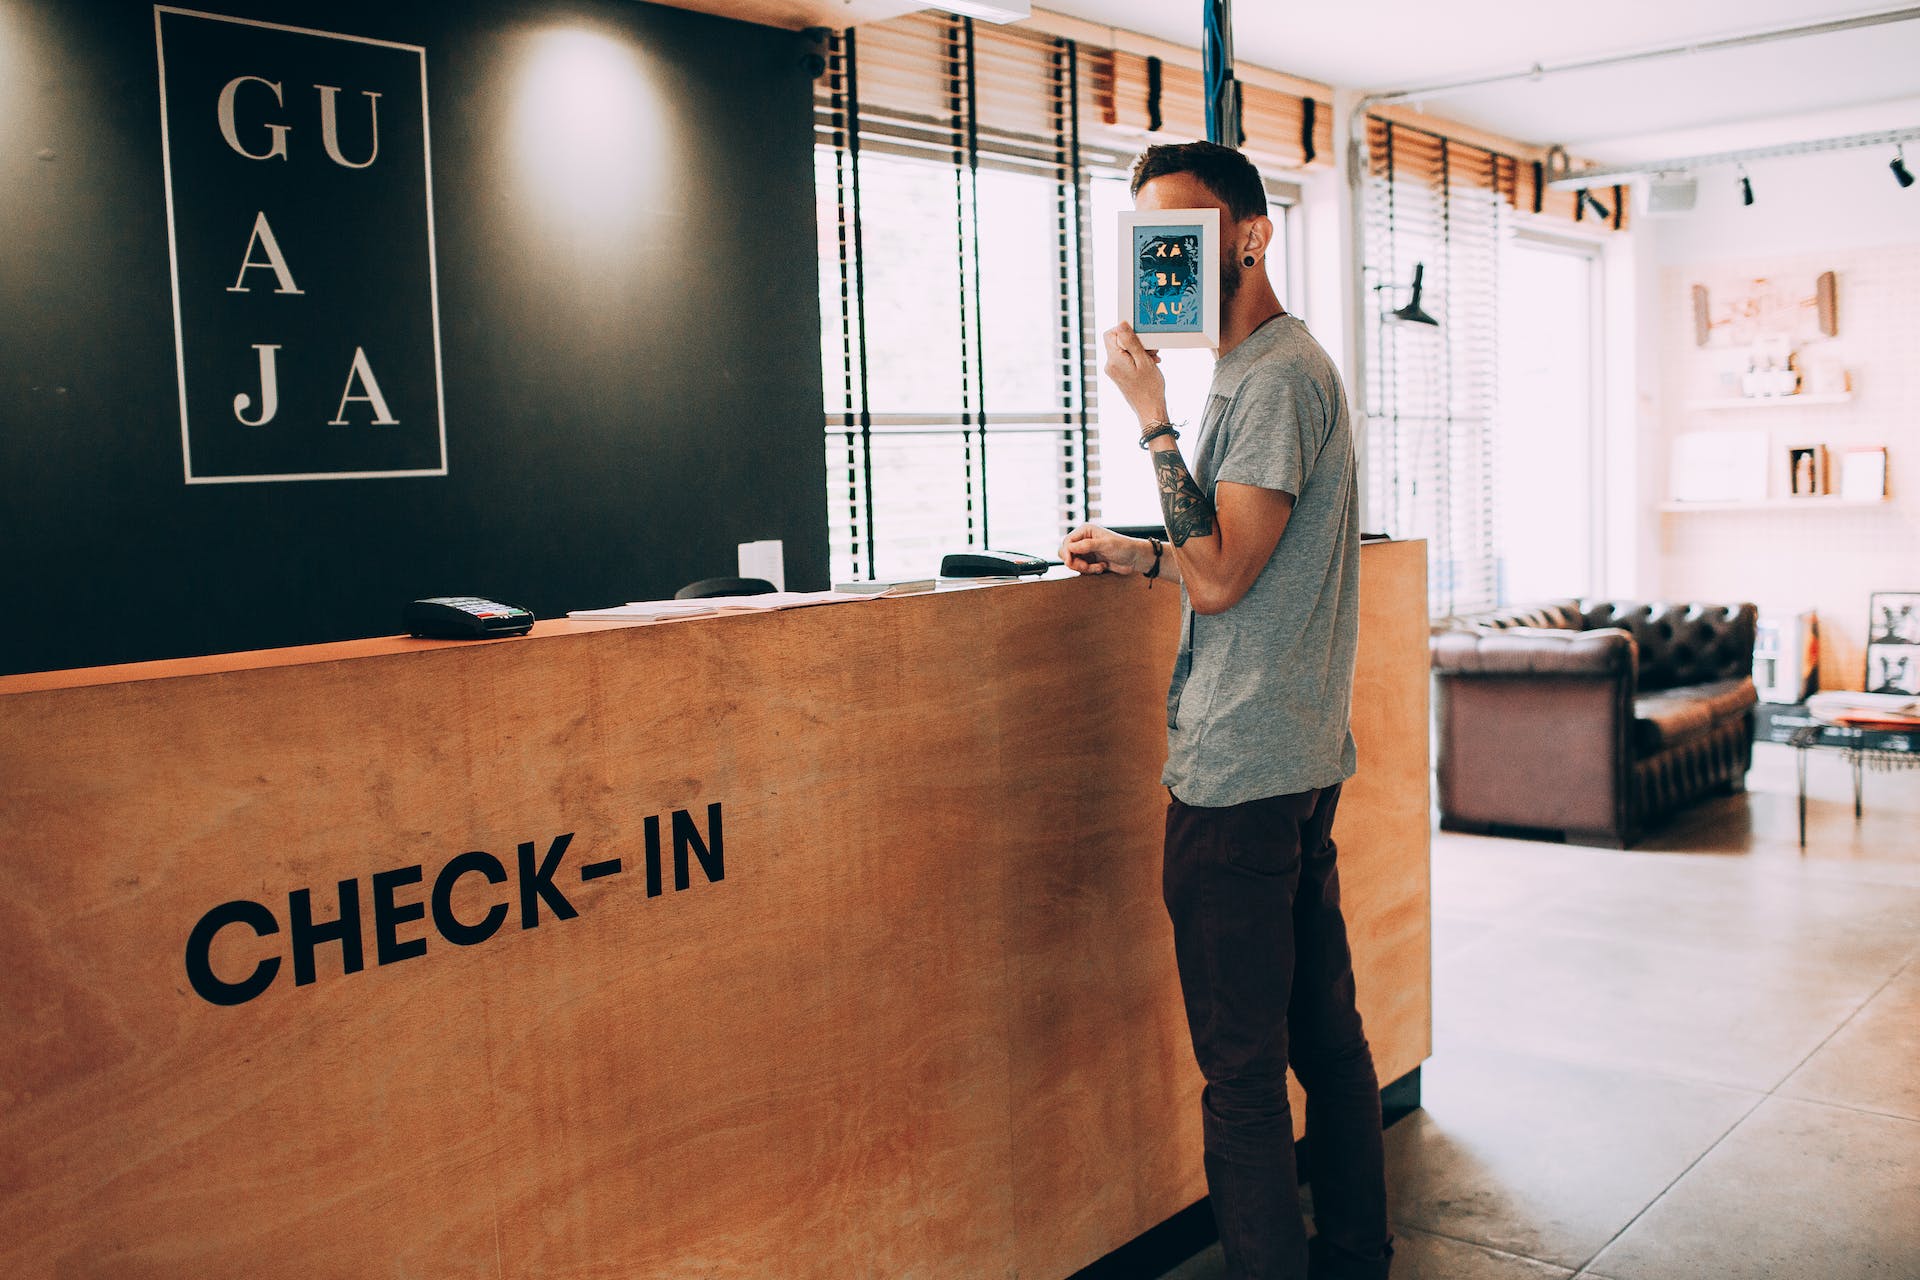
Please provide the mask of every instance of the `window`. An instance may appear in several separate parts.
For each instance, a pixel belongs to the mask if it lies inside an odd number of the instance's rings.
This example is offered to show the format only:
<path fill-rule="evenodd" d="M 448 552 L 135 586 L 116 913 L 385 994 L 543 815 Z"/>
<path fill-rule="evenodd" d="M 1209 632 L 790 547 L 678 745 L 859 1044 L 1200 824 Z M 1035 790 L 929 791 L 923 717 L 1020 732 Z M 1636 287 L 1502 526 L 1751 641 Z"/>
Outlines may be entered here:
<path fill-rule="evenodd" d="M 832 571 L 835 578 L 929 574 L 945 551 L 990 544 L 1048 554 L 1091 507 L 1089 363 L 1081 265 L 1083 194 L 1074 153 L 1074 55 L 1067 42 L 975 31 L 965 19 L 918 16 L 837 36 L 819 102 L 816 168 L 824 280 L 822 306 Z M 862 104 L 859 73 L 879 66 L 889 105 Z M 864 60 L 860 49 L 871 41 L 886 55 Z"/>
<path fill-rule="evenodd" d="M 1371 305 L 1368 363 L 1368 480 L 1371 518 L 1399 537 L 1425 537 L 1429 543 L 1430 611 L 1437 616 L 1491 607 L 1498 594 L 1494 539 L 1493 454 L 1499 368 L 1499 249 L 1508 224 L 1501 189 L 1511 173 L 1511 160 L 1431 134 L 1372 121 L 1373 173 L 1367 187 L 1366 260 Z M 1421 286 L 1420 307 L 1436 324 L 1410 322 L 1394 314 L 1411 305 L 1416 282 Z"/>
<path fill-rule="evenodd" d="M 1549 190 L 1543 167 L 1425 130 L 1371 117 L 1362 269 L 1369 296 L 1366 386 L 1369 522 L 1397 536 L 1429 540 L 1430 612 L 1441 617 L 1533 597 L 1532 588 L 1563 581 L 1543 594 L 1567 596 L 1592 580 L 1591 495 L 1583 491 L 1593 449 L 1592 292 L 1590 257 L 1581 283 L 1579 259 L 1551 262 L 1541 256 L 1554 222 L 1585 222 L 1600 235 L 1626 222 L 1620 191 L 1613 189 L 1608 222 L 1590 219 L 1574 192 Z M 1556 551 L 1540 531 L 1566 529 L 1570 514 L 1580 526 L 1583 546 Z M 1392 314 L 1411 304 L 1414 280 L 1421 281 L 1421 309 L 1439 323 L 1411 323 Z"/>
<path fill-rule="evenodd" d="M 1591 594 L 1598 583 L 1595 479 L 1605 472 L 1598 464 L 1596 341 L 1598 246 L 1522 233 L 1507 243 L 1501 270 L 1501 394 L 1496 437 L 1495 528 L 1500 604 Z"/>
<path fill-rule="evenodd" d="M 1108 388 L 1117 413 L 1098 413 L 1098 316 L 1117 312 L 1114 282 L 1086 264 L 1111 261 L 1112 212 L 1128 205 L 1124 177 L 1133 155 L 1154 139 L 1201 136 L 1200 75 L 1194 68 L 948 15 L 920 13 L 835 34 L 815 101 L 829 527 L 833 578 L 926 574 L 946 550 L 989 544 L 1049 554 L 1072 525 L 1093 516 L 1120 523 L 1159 521 L 1148 471 L 1119 466 L 1114 494 L 1102 492 L 1101 438 L 1138 439 L 1131 416 Z M 1266 172 L 1331 162 L 1331 114 L 1323 104 L 1254 83 L 1243 84 L 1244 150 Z M 1186 351 L 1167 361 L 1176 416 L 1197 419 L 1211 361 Z M 1291 189 L 1274 184 L 1275 220 L 1283 227 Z M 1279 285 L 1288 280 L 1286 253 L 1268 257 Z"/>

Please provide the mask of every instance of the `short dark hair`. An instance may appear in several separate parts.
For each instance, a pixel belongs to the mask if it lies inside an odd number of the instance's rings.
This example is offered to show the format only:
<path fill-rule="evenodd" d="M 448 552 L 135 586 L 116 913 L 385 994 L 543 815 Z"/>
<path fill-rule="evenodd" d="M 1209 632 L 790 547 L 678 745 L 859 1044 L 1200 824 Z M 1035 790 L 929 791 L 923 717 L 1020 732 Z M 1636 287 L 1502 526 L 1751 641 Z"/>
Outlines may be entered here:
<path fill-rule="evenodd" d="M 1222 201 L 1235 223 L 1269 213 L 1264 185 L 1255 166 L 1238 150 L 1211 142 L 1197 141 L 1188 143 L 1151 145 L 1134 163 L 1129 190 L 1136 198 L 1144 183 L 1162 176 L 1190 174 Z"/>

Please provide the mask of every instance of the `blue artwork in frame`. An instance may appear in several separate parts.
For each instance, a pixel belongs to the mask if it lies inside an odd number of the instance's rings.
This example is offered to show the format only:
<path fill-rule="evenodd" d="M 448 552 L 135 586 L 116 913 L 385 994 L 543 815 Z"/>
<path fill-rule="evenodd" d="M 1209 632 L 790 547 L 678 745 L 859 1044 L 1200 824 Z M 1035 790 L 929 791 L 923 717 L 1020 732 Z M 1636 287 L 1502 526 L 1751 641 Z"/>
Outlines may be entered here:
<path fill-rule="evenodd" d="M 1138 225 L 1133 228 L 1135 272 L 1136 329 L 1159 329 L 1165 332 L 1200 332 L 1203 328 L 1201 316 L 1199 267 L 1202 238 L 1197 227 Z"/>
<path fill-rule="evenodd" d="M 1121 214 L 1122 285 L 1127 319 L 1147 348 L 1218 346 L 1218 210 L 1188 209 Z"/>

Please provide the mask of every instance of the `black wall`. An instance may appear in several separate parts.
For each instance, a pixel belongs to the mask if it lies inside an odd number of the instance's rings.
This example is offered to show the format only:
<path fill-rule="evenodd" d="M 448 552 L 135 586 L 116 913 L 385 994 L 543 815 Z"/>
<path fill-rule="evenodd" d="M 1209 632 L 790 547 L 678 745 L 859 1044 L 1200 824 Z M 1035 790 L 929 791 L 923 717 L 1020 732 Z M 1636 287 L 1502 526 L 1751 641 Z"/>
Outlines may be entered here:
<path fill-rule="evenodd" d="M 0 637 L 0 671 L 62 668 L 395 633 L 404 601 L 431 594 L 483 593 L 556 617 L 566 610 L 667 595 L 690 579 L 734 572 L 737 542 L 783 538 L 790 587 L 826 586 L 827 565 L 809 83 L 800 36 L 623 0 L 464 0 L 460 4 L 225 2 L 213 12 L 426 46 L 448 473 L 443 477 L 190 485 L 184 484 L 152 6 L 111 0 L 0 0 L 0 583 L 9 617 Z M 586 29 L 643 68 L 664 119 L 610 130 L 616 150 L 636 133 L 652 137 L 637 186 L 634 154 L 608 154 L 613 223 L 542 187 L 527 124 L 529 54 L 554 29 Z"/>

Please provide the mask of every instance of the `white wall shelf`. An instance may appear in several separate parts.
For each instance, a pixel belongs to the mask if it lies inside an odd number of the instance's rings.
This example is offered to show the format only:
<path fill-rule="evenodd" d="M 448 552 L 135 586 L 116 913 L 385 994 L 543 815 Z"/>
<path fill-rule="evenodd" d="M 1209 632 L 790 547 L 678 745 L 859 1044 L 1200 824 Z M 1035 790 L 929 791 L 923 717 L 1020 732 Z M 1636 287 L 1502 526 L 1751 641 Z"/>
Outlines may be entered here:
<path fill-rule="evenodd" d="M 1868 499 L 1851 499 L 1830 495 L 1724 501 L 1669 501 L 1660 505 L 1661 512 L 1678 513 L 1803 509 L 1870 508 L 1887 504 L 1891 500 L 1887 497 Z"/>
<path fill-rule="evenodd" d="M 1852 392 L 1800 394 L 1788 396 L 1758 397 L 1728 397 L 1687 401 L 1685 406 L 1691 410 L 1715 410 L 1769 407 L 1828 405 L 1849 402 L 1852 398 Z"/>

